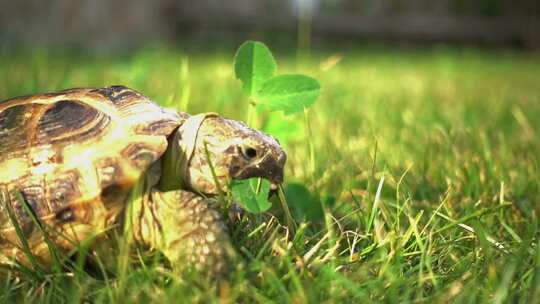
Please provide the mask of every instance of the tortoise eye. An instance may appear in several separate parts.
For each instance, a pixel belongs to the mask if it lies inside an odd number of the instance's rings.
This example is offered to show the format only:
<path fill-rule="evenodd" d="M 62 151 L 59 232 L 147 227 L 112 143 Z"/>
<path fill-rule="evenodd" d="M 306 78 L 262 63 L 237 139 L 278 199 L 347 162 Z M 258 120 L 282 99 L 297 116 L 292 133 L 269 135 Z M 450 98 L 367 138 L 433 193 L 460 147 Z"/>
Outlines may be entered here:
<path fill-rule="evenodd" d="M 253 158 L 257 157 L 257 150 L 251 147 L 245 147 L 243 150 L 244 155 L 249 159 L 253 159 Z"/>

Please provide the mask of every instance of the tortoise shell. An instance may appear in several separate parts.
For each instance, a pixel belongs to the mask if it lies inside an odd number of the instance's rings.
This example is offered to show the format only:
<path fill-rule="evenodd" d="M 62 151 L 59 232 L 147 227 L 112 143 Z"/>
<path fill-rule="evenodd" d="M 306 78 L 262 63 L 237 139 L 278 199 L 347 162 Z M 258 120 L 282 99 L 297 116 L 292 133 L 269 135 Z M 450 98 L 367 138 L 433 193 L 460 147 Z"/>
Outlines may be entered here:
<path fill-rule="evenodd" d="M 36 247 L 43 246 L 42 250 L 32 249 L 37 256 L 47 255 L 48 251 L 42 241 L 42 236 L 27 210 L 33 212 L 39 224 L 54 228 L 72 240 L 84 239 L 89 234 L 106 228 L 113 222 L 123 206 L 124 199 L 132 186 L 150 166 L 160 158 L 167 148 L 167 137 L 186 119 L 187 115 L 161 107 L 151 100 L 139 93 L 122 85 L 95 89 L 90 88 L 72 89 L 53 93 L 25 96 L 0 102 L 0 191 L 9 192 L 9 205 L 0 203 L 0 248 L 13 247 L 13 253 L 20 252 L 15 249 L 21 243 L 6 209 L 11 207 L 26 239 Z M 15 196 L 13 190 L 19 191 L 30 208 L 25 208 Z M 55 243 L 66 248 L 73 247 L 68 240 L 56 239 Z M 0 253 L 0 263 L 4 262 Z"/>

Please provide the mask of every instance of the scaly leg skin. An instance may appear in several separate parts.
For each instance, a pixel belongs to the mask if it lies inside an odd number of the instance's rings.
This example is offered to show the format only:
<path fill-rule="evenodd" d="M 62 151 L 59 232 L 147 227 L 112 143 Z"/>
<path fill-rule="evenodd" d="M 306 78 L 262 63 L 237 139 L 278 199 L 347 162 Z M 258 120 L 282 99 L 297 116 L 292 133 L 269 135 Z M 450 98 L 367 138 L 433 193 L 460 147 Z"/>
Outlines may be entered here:
<path fill-rule="evenodd" d="M 157 250 L 161 251 L 167 258 L 175 269 L 180 271 L 195 270 L 216 277 L 226 274 L 236 257 L 235 253 L 228 234 L 227 229 L 218 212 L 210 207 L 207 201 L 191 192 L 180 190 L 163 192 L 153 187 L 150 194 L 133 206 L 132 214 L 133 232 L 136 241 Z"/>

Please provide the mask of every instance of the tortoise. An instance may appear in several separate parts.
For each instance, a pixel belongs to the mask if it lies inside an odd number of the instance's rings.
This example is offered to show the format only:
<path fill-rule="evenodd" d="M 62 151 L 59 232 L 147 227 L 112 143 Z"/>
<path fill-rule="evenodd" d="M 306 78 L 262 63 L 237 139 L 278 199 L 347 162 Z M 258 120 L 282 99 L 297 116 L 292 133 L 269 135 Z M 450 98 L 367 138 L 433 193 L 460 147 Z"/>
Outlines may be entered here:
<path fill-rule="evenodd" d="M 226 268 L 227 262 L 235 255 L 224 223 L 219 213 L 209 205 L 208 197 L 227 190 L 230 180 L 257 177 L 268 179 L 275 185 L 282 182 L 286 154 L 274 137 L 249 127 L 241 122 L 224 118 L 212 113 L 192 115 L 162 107 L 140 93 L 124 86 L 111 86 L 102 88 L 79 88 L 50 93 L 25 96 L 0 102 L 0 187 L 5 201 L 0 205 L 0 264 L 11 266 L 17 263 L 30 264 L 22 248 L 25 242 L 38 263 L 46 268 L 52 258 L 47 242 L 52 241 L 60 250 L 71 251 L 78 245 L 115 226 L 127 228 L 135 242 L 143 247 L 161 251 L 173 266 L 187 263 L 197 268 L 219 272 Z M 99 237 L 92 243 L 102 243 Z M 26 242 L 21 241 L 21 231 Z"/>

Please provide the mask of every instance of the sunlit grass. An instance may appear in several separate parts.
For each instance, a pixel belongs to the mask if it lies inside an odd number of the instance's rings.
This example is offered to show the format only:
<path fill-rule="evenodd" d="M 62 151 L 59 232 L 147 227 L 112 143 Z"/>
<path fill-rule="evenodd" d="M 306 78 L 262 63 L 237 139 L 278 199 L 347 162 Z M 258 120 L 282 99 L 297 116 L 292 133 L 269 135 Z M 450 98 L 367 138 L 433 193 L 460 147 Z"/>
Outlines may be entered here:
<path fill-rule="evenodd" d="M 202 302 L 357 302 L 468 302 L 536 302 L 540 294 L 540 260 L 538 215 L 540 196 L 540 122 L 540 56 L 516 51 L 441 47 L 417 48 L 360 46 L 343 50 L 313 51 L 307 65 L 297 67 L 293 51 L 276 54 L 282 73 L 298 72 L 318 78 L 323 88 L 322 98 L 307 112 L 312 134 L 306 141 L 304 113 L 289 118 L 277 113 L 259 112 L 252 124 L 278 137 L 288 153 L 285 193 L 299 228 L 295 235 L 288 235 L 278 203 L 272 213 L 254 221 L 248 218 L 232 223 L 231 235 L 246 263 L 231 275 L 230 281 L 220 286 L 206 286 L 197 278 L 182 278 L 171 273 L 163 261 L 143 258 L 120 274 L 120 268 L 104 275 L 97 271 L 77 269 L 67 274 L 50 273 L 36 279 L 28 276 L 17 279 L 8 276 L 0 284 L 0 301 L 91 302 L 168 302 L 186 299 Z M 99 57 L 47 50 L 4 51 L 0 55 L 0 99 L 26 94 L 76 87 L 122 84 L 134 88 L 157 101 L 190 113 L 213 111 L 234 119 L 247 120 L 247 103 L 232 72 L 232 58 L 236 48 L 221 52 L 195 52 L 169 47 L 150 47 L 130 53 Z M 314 163 L 310 165 L 310 144 L 313 148 Z"/>

